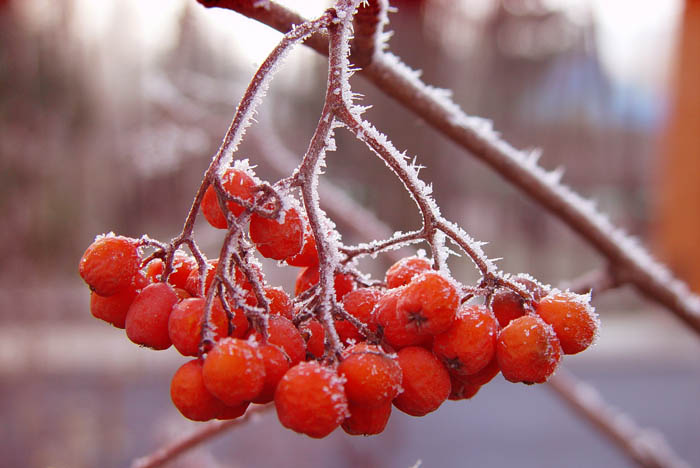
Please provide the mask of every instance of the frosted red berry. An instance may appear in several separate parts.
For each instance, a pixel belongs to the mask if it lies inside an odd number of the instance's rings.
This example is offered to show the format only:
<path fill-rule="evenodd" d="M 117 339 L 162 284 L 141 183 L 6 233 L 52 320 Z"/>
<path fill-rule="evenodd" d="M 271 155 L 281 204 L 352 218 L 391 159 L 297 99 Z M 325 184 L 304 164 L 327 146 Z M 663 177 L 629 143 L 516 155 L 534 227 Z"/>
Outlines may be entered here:
<path fill-rule="evenodd" d="M 397 301 L 397 313 L 405 315 L 408 319 L 408 326 L 416 329 L 417 333 L 424 335 L 435 335 L 446 331 L 453 323 L 459 303 L 459 299 L 456 288 L 438 272 L 430 271 L 413 278 Z"/>
<path fill-rule="evenodd" d="M 546 322 L 551 325 L 560 342 L 564 354 L 576 354 L 588 348 L 593 342 L 597 334 L 598 326 L 598 318 L 590 304 L 590 297 L 567 292 L 558 292 L 547 296 L 540 301 L 536 308 L 536 313 Z"/>
<path fill-rule="evenodd" d="M 282 425 L 297 432 L 302 433 L 314 438 L 322 438 L 328 435 L 339 426 L 348 415 L 348 403 L 343 388 L 343 380 L 337 375 L 335 371 L 314 361 L 300 363 L 289 370 L 279 382 L 274 399 L 278 417 Z"/>
<path fill-rule="evenodd" d="M 285 353 L 278 347 L 271 344 L 259 345 L 258 349 L 263 361 L 265 369 L 265 378 L 262 390 L 252 401 L 259 404 L 264 404 L 273 401 L 275 392 L 278 384 L 281 379 L 290 367 L 290 362 Z"/>
<path fill-rule="evenodd" d="M 320 273 L 318 267 L 308 267 L 300 271 L 295 284 L 295 295 L 297 296 L 318 283 L 320 279 Z M 345 295 L 354 289 L 354 281 L 351 274 L 337 273 L 334 278 L 334 287 L 336 294 L 336 300 L 341 301 Z"/>
<path fill-rule="evenodd" d="M 174 306 L 169 318 L 168 331 L 171 342 L 180 353 L 186 356 L 197 356 L 202 338 L 202 326 L 205 309 L 205 300 L 201 298 L 189 298 L 181 301 Z M 212 304 L 209 324 L 210 328 L 211 338 L 214 342 L 228 335 L 228 319 L 219 299 L 215 298 Z"/>
<path fill-rule="evenodd" d="M 384 292 L 376 288 L 366 287 L 368 288 L 359 288 L 349 292 L 344 295 L 342 300 L 345 311 L 356 318 L 363 323 L 373 332 L 377 332 L 377 323 L 376 316 L 374 312 L 376 305 L 383 296 Z"/>
<path fill-rule="evenodd" d="M 412 346 L 401 349 L 398 353 L 398 361 L 402 371 L 403 378 L 402 383 L 403 391 L 393 401 L 394 405 L 401 411 L 413 416 L 423 416 L 438 409 L 443 402 L 447 399 L 451 391 L 451 383 L 449 374 L 445 366 L 429 351 L 421 347 Z"/>
<path fill-rule="evenodd" d="M 202 364 L 197 358 L 186 363 L 179 368 L 174 375 L 171 381 L 170 392 L 171 398 L 175 406 L 183 416 L 194 421 L 207 421 L 219 417 L 225 407 L 223 403 L 209 392 L 204 385 L 202 375 Z"/>
<path fill-rule="evenodd" d="M 298 327 L 306 343 L 306 350 L 312 357 L 318 359 L 324 356 L 325 350 L 325 331 L 323 326 L 317 319 L 313 318 L 303 323 Z"/>
<path fill-rule="evenodd" d="M 344 420 L 341 426 L 344 431 L 350 435 L 362 435 L 366 436 L 379 434 L 383 432 L 391 416 L 392 406 L 391 402 L 387 402 L 378 406 L 367 407 L 349 402 L 348 409 L 351 415 Z"/>
<path fill-rule="evenodd" d="M 411 257 L 404 257 L 392 265 L 386 272 L 386 284 L 387 288 L 394 288 L 408 284 L 414 277 L 432 268 L 432 264 L 428 259 L 420 257 L 413 256 Z"/>
<path fill-rule="evenodd" d="M 237 406 L 247 401 L 251 401 L 259 395 L 263 388 L 265 381 L 265 366 L 262 358 L 256 346 L 236 338 L 224 338 L 217 343 L 207 355 L 203 367 L 204 384 L 211 393 L 229 406 Z"/>
<path fill-rule="evenodd" d="M 129 339 L 134 343 L 158 350 L 168 349 L 171 345 L 168 329 L 169 317 L 173 307 L 177 303 L 178 298 L 172 286 L 166 283 L 153 283 L 144 288 L 136 297 L 128 310 L 125 323 L 126 333 Z"/>
<path fill-rule="evenodd" d="M 302 247 L 299 253 L 286 259 L 287 264 L 291 266 L 302 267 L 318 266 L 318 255 L 315 240 L 312 233 L 307 229 L 304 234 Z"/>
<path fill-rule="evenodd" d="M 87 249 L 80 260 L 79 267 L 80 276 L 89 286 L 91 290 L 101 296 L 110 296 L 128 288 L 132 282 L 139 268 L 139 257 L 137 240 L 124 237 L 111 235 L 105 235 L 97 238 Z"/>
<path fill-rule="evenodd" d="M 254 190 L 256 185 L 254 179 L 244 171 L 239 169 L 231 168 L 226 171 L 222 177 L 222 184 L 224 189 L 228 194 L 250 202 L 254 201 Z M 218 200 L 215 188 L 211 184 L 206 191 L 201 204 L 201 209 L 204 216 L 211 225 L 216 228 L 223 229 L 227 228 L 227 222 Z M 244 211 L 245 207 L 233 201 L 229 201 L 225 204 L 234 216 L 238 216 Z"/>
<path fill-rule="evenodd" d="M 125 328 L 126 316 L 131 305 L 140 291 L 148 285 L 148 281 L 144 275 L 137 273 L 128 287 L 113 295 L 105 297 L 99 295 L 92 291 L 90 299 L 90 309 L 93 316 L 109 323 L 118 328 Z"/>
<path fill-rule="evenodd" d="M 286 212 L 282 213 L 283 221 L 279 223 L 277 219 L 267 218 L 255 213 L 251 216 L 249 229 L 251 241 L 255 244 L 259 252 L 265 257 L 278 260 L 284 260 L 299 253 L 302 247 L 303 241 L 303 222 L 296 209 L 290 208 Z"/>
<path fill-rule="evenodd" d="M 530 315 L 525 315 L 514 320 L 500 332 L 497 342 L 496 353 L 498 364 L 504 377 L 511 382 L 521 382 L 529 384 L 545 382 L 555 371 L 561 357 L 561 347 L 552 327 L 536 316 Z"/>
<path fill-rule="evenodd" d="M 457 318 L 449 329 L 443 333 L 436 336 L 433 341 L 433 350 L 437 357 L 441 359 L 450 370 L 459 374 L 472 374 L 481 370 L 494 358 L 496 341 L 499 327 L 496 319 L 490 310 L 482 305 L 464 305 L 460 308 Z"/>
<path fill-rule="evenodd" d="M 305 359 L 306 353 L 306 344 L 299 330 L 294 325 L 291 320 L 279 315 L 270 315 L 268 322 L 268 343 L 276 345 L 282 349 L 290 360 L 291 364 L 294 365 Z M 258 341 L 262 343 L 262 339 L 256 331 L 255 336 Z"/>
<path fill-rule="evenodd" d="M 343 353 L 344 358 L 338 366 L 338 374 L 346 377 L 345 390 L 348 400 L 356 404 L 366 406 L 378 406 L 392 401 L 401 392 L 402 372 L 397 361 L 383 352 L 377 346 L 369 345 L 362 345 L 358 347 L 352 347 Z"/>

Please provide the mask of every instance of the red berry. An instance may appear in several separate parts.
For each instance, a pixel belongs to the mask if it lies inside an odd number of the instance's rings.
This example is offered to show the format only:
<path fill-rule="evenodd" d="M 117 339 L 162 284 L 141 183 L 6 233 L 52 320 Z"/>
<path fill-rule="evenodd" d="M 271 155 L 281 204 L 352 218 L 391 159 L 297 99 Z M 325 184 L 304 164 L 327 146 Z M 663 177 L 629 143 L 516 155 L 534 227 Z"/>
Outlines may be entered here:
<path fill-rule="evenodd" d="M 235 338 L 224 338 L 217 343 L 207 355 L 203 367 L 204 384 L 210 392 L 229 406 L 238 406 L 257 397 L 263 388 L 265 381 L 265 365 L 257 347 L 245 341 Z"/>
<path fill-rule="evenodd" d="M 204 317 L 205 303 L 204 298 L 190 298 L 181 301 L 174 306 L 169 318 L 168 326 L 169 336 L 176 349 L 185 356 L 197 356 L 202 336 L 202 325 Z M 212 304 L 210 323 L 210 329 L 212 333 L 212 338 L 215 342 L 228 335 L 228 319 L 219 299 L 217 297 Z"/>
<path fill-rule="evenodd" d="M 500 368 L 495 353 L 490 362 L 483 368 L 479 371 L 475 373 L 467 375 L 463 375 L 455 374 L 455 377 L 464 383 L 469 385 L 482 386 L 489 382 L 500 372 Z"/>
<path fill-rule="evenodd" d="M 351 347 L 344 354 L 344 358 L 338 367 L 338 374 L 346 377 L 345 390 L 348 400 L 356 404 L 364 406 L 378 406 L 390 402 L 398 395 L 401 390 L 402 373 L 397 361 L 384 353 L 376 346 L 370 345 L 363 345 L 359 347 Z"/>
<path fill-rule="evenodd" d="M 178 298 L 172 287 L 166 283 L 153 283 L 144 288 L 134 300 L 127 313 L 125 325 L 127 337 L 133 342 L 157 350 L 167 349 L 171 344 L 168 329 L 169 316 Z"/>
<path fill-rule="evenodd" d="M 441 359 L 450 370 L 458 374 L 474 374 L 486 366 L 494 358 L 496 340 L 498 332 L 498 324 L 494 316 L 488 308 L 482 305 L 464 305 L 460 308 L 457 318 L 449 329 L 445 332 L 436 336 L 433 341 L 433 350 L 437 357 Z"/>
<path fill-rule="evenodd" d="M 317 359 L 323 357 L 325 350 L 325 331 L 323 326 L 317 319 L 313 318 L 303 323 L 298 327 L 306 343 L 307 352 Z"/>
<path fill-rule="evenodd" d="M 378 302 L 374 310 L 376 321 L 383 338 L 388 344 L 397 349 L 407 346 L 419 345 L 423 342 L 425 337 L 420 334 L 417 328 L 409 323 L 409 318 L 407 314 L 401 313 L 397 310 L 397 304 L 401 296 L 405 291 L 405 287 L 400 287 L 388 291 Z"/>
<path fill-rule="evenodd" d="M 197 358 L 184 364 L 178 369 L 172 379 L 170 389 L 171 398 L 174 404 L 183 416 L 194 421 L 207 421 L 218 417 L 224 409 L 225 405 L 208 391 L 204 385 L 202 375 L 202 364 Z"/>
<path fill-rule="evenodd" d="M 443 364 L 429 351 L 421 347 L 412 346 L 401 349 L 398 353 L 398 360 L 403 376 L 402 384 L 403 392 L 396 397 L 393 402 L 398 409 L 412 416 L 422 416 L 434 411 L 447 399 L 451 391 L 451 385 L 449 373 Z"/>
<path fill-rule="evenodd" d="M 576 354 L 588 348 L 595 339 L 599 324 L 597 315 L 591 305 L 589 296 L 575 294 L 568 292 L 551 294 L 542 299 L 536 308 L 536 313 L 546 322 L 552 326 L 560 342 L 564 354 Z"/>
<path fill-rule="evenodd" d="M 407 319 L 407 327 L 414 328 L 419 335 L 435 335 L 446 331 L 453 323 L 459 303 L 458 295 L 455 287 L 438 272 L 428 271 L 416 277 L 407 285 L 397 301 L 397 314 L 404 315 Z"/>
<path fill-rule="evenodd" d="M 448 399 L 454 401 L 468 399 L 472 398 L 478 392 L 481 387 L 480 385 L 466 383 L 459 379 L 458 377 L 451 373 L 450 375 L 451 383 L 451 391 Z"/>
<path fill-rule="evenodd" d="M 318 266 L 318 255 L 315 240 L 312 233 L 307 229 L 304 234 L 303 245 L 299 253 L 286 259 L 287 264 L 291 266 L 302 267 Z"/>
<path fill-rule="evenodd" d="M 263 387 L 261 391 L 257 397 L 253 399 L 253 403 L 264 404 L 273 401 L 275 392 L 278 384 L 281 379 L 290 367 L 290 362 L 285 353 L 278 347 L 271 344 L 259 345 L 259 351 L 265 367 L 265 379 Z"/>
<path fill-rule="evenodd" d="M 500 332 L 497 342 L 496 353 L 498 364 L 504 377 L 511 382 L 536 383 L 543 383 L 553 374 L 561 358 L 561 346 L 551 326 L 547 324 L 537 316 L 527 315 L 514 320 Z"/>
<path fill-rule="evenodd" d="M 194 268 L 189 274 L 185 284 L 185 289 L 193 296 L 199 296 L 201 297 L 199 289 L 200 281 L 200 273 L 198 268 Z M 207 260 L 207 266 L 206 264 L 207 271 L 205 277 L 205 290 L 204 294 L 206 295 L 213 281 L 218 265 L 218 259 Z"/>
<path fill-rule="evenodd" d="M 377 329 L 377 322 L 374 310 L 380 299 L 384 296 L 384 292 L 376 288 L 367 287 L 369 288 L 360 288 L 349 292 L 343 296 L 343 306 L 346 312 L 353 316 L 369 327 L 369 330 L 376 333 Z"/>
<path fill-rule="evenodd" d="M 320 273 L 318 267 L 308 267 L 300 271 L 295 284 L 295 295 L 297 296 L 318 283 L 320 278 Z M 353 290 L 354 286 L 354 281 L 352 275 L 348 274 L 339 273 L 334 276 L 334 286 L 336 294 L 336 300 L 341 301 L 346 294 Z"/>
<path fill-rule="evenodd" d="M 274 315 L 270 315 L 268 322 L 268 343 L 276 345 L 282 349 L 290 360 L 291 364 L 294 365 L 305 359 L 306 353 L 306 348 L 304 339 L 299 331 L 290 320 L 282 316 Z M 255 335 L 257 341 L 262 342 L 262 339 L 256 331 Z"/>
<path fill-rule="evenodd" d="M 293 316 L 293 307 L 292 302 L 288 294 L 280 287 L 268 287 L 270 286 L 264 288 L 265 295 L 269 302 L 270 312 L 272 314 L 279 315 L 291 320 Z"/>
<path fill-rule="evenodd" d="M 278 417 L 282 425 L 297 432 L 302 433 L 314 438 L 323 438 L 332 432 L 348 415 L 348 404 L 343 389 L 343 381 L 333 370 L 323 366 L 315 361 L 301 363 L 291 368 L 279 382 L 274 399 Z"/>
<path fill-rule="evenodd" d="M 296 209 L 291 208 L 282 214 L 284 220 L 280 224 L 276 219 L 266 218 L 256 213 L 251 216 L 249 229 L 251 241 L 255 244 L 259 252 L 265 257 L 279 260 L 283 260 L 299 253 L 302 247 L 303 241 L 303 222 Z"/>
<path fill-rule="evenodd" d="M 408 284 L 413 278 L 415 276 L 431 269 L 431 263 L 428 259 L 420 257 L 413 256 L 403 258 L 392 265 L 386 272 L 386 282 L 387 288 L 396 288 Z"/>
<path fill-rule="evenodd" d="M 337 333 L 343 345 L 348 346 L 363 341 L 364 337 L 360 333 L 356 326 L 348 320 L 344 319 L 334 320 L 334 326 Z"/>
<path fill-rule="evenodd" d="M 148 283 L 148 280 L 141 274 L 137 272 L 130 286 L 115 294 L 107 297 L 100 296 L 94 292 L 91 292 L 90 309 L 93 316 L 109 323 L 118 328 L 125 328 L 126 316 L 131 305 L 138 294 Z"/>
<path fill-rule="evenodd" d="M 224 404 L 221 412 L 217 415 L 217 419 L 222 420 L 231 420 L 236 419 L 244 414 L 249 406 L 251 402 L 245 402 L 238 405 L 233 406 L 229 406 Z"/>
<path fill-rule="evenodd" d="M 89 286 L 91 290 L 102 296 L 111 296 L 129 287 L 139 268 L 139 256 L 136 240 L 111 234 L 97 237 L 95 241 L 87 248 L 80 261 L 79 268 L 80 275 Z"/>
<path fill-rule="evenodd" d="M 351 415 L 344 420 L 341 426 L 346 433 L 352 435 L 375 435 L 383 432 L 390 417 L 392 408 L 391 402 L 387 402 L 381 405 L 370 407 L 359 405 L 349 402 L 348 409 Z"/>
<path fill-rule="evenodd" d="M 250 202 L 252 202 L 255 194 L 254 189 L 256 185 L 254 180 L 244 171 L 239 169 L 229 168 L 222 177 L 222 184 L 225 190 L 228 194 Z M 201 209 L 204 216 L 211 225 L 216 228 L 223 229 L 227 229 L 227 223 L 226 218 L 221 208 L 213 185 L 210 185 L 206 191 L 201 204 Z M 232 201 L 226 202 L 228 208 L 234 216 L 238 216 L 246 209 L 241 205 Z"/>
<path fill-rule="evenodd" d="M 181 251 L 177 251 L 174 256 L 173 263 L 173 268 L 168 278 L 167 282 L 177 288 L 186 289 L 187 285 L 187 280 L 191 272 L 197 269 L 197 264 L 195 259 Z M 162 273 L 164 269 L 164 262 L 158 258 L 149 263 L 146 269 L 146 276 L 153 282 L 160 281 Z"/>

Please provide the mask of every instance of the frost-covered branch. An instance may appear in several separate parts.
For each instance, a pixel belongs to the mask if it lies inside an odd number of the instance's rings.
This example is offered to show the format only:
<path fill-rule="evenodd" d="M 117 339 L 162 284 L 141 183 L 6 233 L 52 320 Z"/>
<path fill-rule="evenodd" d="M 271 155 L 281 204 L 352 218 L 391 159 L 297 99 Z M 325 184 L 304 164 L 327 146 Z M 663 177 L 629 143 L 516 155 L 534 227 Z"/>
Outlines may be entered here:
<path fill-rule="evenodd" d="M 559 182 L 559 172 L 549 173 L 537 164 L 537 158 L 530 153 L 518 150 L 500 137 L 489 121 L 466 115 L 444 90 L 438 90 L 422 82 L 418 75 L 393 54 L 376 51 L 369 66 L 357 72 L 372 82 L 380 89 L 420 117 L 445 136 L 485 163 L 552 213 L 593 246 L 605 257 L 621 283 L 631 283 L 642 294 L 667 308 L 697 333 L 700 333 L 700 298 L 689 291 L 686 285 L 674 277 L 667 268 L 655 260 L 636 240 L 617 228 L 588 201 L 584 199 Z M 268 8 L 251 9 L 240 5 L 247 3 L 228 0 L 198 0 L 205 5 L 232 9 L 283 32 L 289 31 L 293 25 L 303 23 L 302 17 L 274 2 L 268 2 Z M 327 53 L 326 37 L 316 35 L 306 44 L 321 53 Z"/>

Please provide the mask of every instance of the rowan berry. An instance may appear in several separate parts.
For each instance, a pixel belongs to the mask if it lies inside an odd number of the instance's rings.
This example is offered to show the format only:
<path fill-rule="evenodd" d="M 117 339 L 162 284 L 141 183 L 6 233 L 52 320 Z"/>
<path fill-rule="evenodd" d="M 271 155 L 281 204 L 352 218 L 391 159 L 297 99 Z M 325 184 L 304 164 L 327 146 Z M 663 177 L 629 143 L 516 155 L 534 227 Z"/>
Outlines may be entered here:
<path fill-rule="evenodd" d="M 197 263 L 194 257 L 189 256 L 183 252 L 177 251 L 174 256 L 172 270 L 168 278 L 167 282 L 177 288 L 186 289 L 188 278 L 192 271 L 197 270 Z M 146 275 L 151 282 L 160 281 L 164 268 L 164 262 L 158 258 L 149 263 L 146 269 Z"/>
<path fill-rule="evenodd" d="M 451 390 L 448 399 L 454 401 L 469 399 L 476 395 L 481 387 L 480 385 L 472 384 L 464 382 L 457 376 L 451 373 L 450 374 L 451 386 Z"/>
<path fill-rule="evenodd" d="M 253 178 L 249 176 L 246 172 L 240 169 L 230 168 L 224 174 L 221 179 L 224 190 L 230 195 L 249 202 L 254 200 L 255 191 L 254 191 L 256 184 Z M 212 184 L 207 189 L 201 203 L 201 209 L 204 216 L 209 223 L 214 227 L 220 229 L 227 229 L 227 223 L 226 217 L 219 203 L 216 191 Z M 234 216 L 238 216 L 245 210 L 244 206 L 232 201 L 227 201 L 226 205 L 228 209 Z"/>
<path fill-rule="evenodd" d="M 408 284 L 412 279 L 415 276 L 431 269 L 432 265 L 428 259 L 421 257 L 411 256 L 413 257 L 404 257 L 392 265 L 386 272 L 386 284 L 387 288 L 394 288 Z"/>
<path fill-rule="evenodd" d="M 497 291 L 493 296 L 492 303 L 492 309 L 501 327 L 505 327 L 512 320 L 525 314 L 532 309 L 526 306 L 525 299 L 511 289 L 502 289 Z M 526 289 L 531 295 L 536 304 L 545 294 L 544 288 L 530 278 L 521 276 L 517 276 L 512 280 L 518 283 Z"/>
<path fill-rule="evenodd" d="M 299 253 L 286 259 L 286 263 L 291 266 L 300 267 L 305 267 L 318 266 L 318 254 L 315 240 L 313 234 L 307 229 L 304 234 L 303 243 L 302 247 Z"/>
<path fill-rule="evenodd" d="M 99 295 L 91 291 L 90 309 L 93 316 L 109 323 L 118 328 L 123 329 L 125 326 L 126 316 L 131 305 L 138 294 L 144 287 L 148 285 L 148 281 L 145 276 L 138 272 L 133 279 L 131 284 L 126 288 L 115 294 L 105 297 Z"/>
<path fill-rule="evenodd" d="M 503 377 L 512 382 L 535 383 L 543 383 L 553 374 L 561 358 L 561 346 L 552 327 L 536 316 L 526 315 L 515 319 L 506 327 L 502 329 L 497 340 L 496 355 Z"/>
<path fill-rule="evenodd" d="M 297 296 L 319 283 L 320 277 L 320 273 L 318 267 L 308 267 L 300 271 L 295 284 L 295 295 Z M 337 273 L 334 278 L 334 287 L 337 301 L 341 301 L 345 295 L 354 289 L 354 280 L 351 274 Z"/>
<path fill-rule="evenodd" d="M 384 353 L 376 345 L 364 345 L 360 347 L 351 347 L 343 353 L 345 357 L 338 366 L 338 374 L 345 377 L 345 392 L 349 401 L 362 406 L 378 406 L 390 402 L 400 393 L 402 377 L 401 369 L 397 361 Z"/>
<path fill-rule="evenodd" d="M 136 240 L 125 237 L 109 234 L 100 236 L 87 248 L 79 263 L 79 272 L 81 277 L 89 286 L 91 290 L 104 297 L 113 295 L 129 287 L 139 268 L 139 261 L 138 244 Z"/>
<path fill-rule="evenodd" d="M 176 408 L 187 418 L 194 421 L 207 421 L 219 417 L 225 407 L 224 403 L 211 394 L 204 385 L 202 375 L 202 364 L 197 358 L 186 363 L 179 368 L 174 375 L 171 381 L 170 392 L 171 398 Z"/>
<path fill-rule="evenodd" d="M 456 320 L 448 330 L 434 337 L 433 344 L 433 351 L 445 364 L 447 368 L 458 374 L 474 374 L 486 366 L 494 358 L 496 340 L 498 332 L 498 323 L 491 311 L 485 305 L 465 305 L 460 307 Z"/>
<path fill-rule="evenodd" d="M 226 405 L 224 404 L 221 412 L 217 415 L 216 419 L 223 420 L 231 420 L 236 419 L 244 414 L 248 408 L 251 402 L 245 402 L 238 405 L 232 406 Z"/>
<path fill-rule="evenodd" d="M 486 366 L 476 373 L 465 375 L 454 374 L 457 379 L 469 385 L 483 386 L 489 382 L 500 372 L 500 368 L 498 364 L 498 361 L 494 352 L 493 358 L 491 360 Z"/>
<path fill-rule="evenodd" d="M 278 417 L 282 425 L 297 432 L 302 433 L 314 438 L 323 438 L 336 429 L 345 418 L 349 416 L 347 399 L 343 390 L 343 379 L 332 370 L 314 361 L 300 363 L 289 370 L 279 382 L 274 399 Z"/>
<path fill-rule="evenodd" d="M 265 381 L 265 365 L 256 344 L 252 344 L 243 340 L 229 337 L 223 339 L 216 343 L 205 359 L 202 372 L 205 386 L 212 394 L 230 406 L 238 406 L 257 397 L 263 388 Z"/>
<path fill-rule="evenodd" d="M 303 244 L 303 222 L 296 209 L 291 208 L 280 214 L 284 218 L 281 223 L 273 218 L 267 218 L 255 213 L 251 216 L 249 228 L 250 238 L 260 253 L 265 257 L 278 260 L 284 260 L 297 254 L 300 252 Z"/>
<path fill-rule="evenodd" d="M 268 343 L 276 345 L 282 349 L 290 360 L 291 364 L 295 365 L 304 359 L 306 355 L 306 348 L 304 339 L 299 331 L 290 320 L 282 316 L 276 315 L 271 315 L 268 320 Z M 254 335 L 257 341 L 262 342 L 262 339 L 256 331 Z"/>
<path fill-rule="evenodd" d="M 306 343 L 306 349 L 308 354 L 317 359 L 323 357 L 325 350 L 325 331 L 323 326 L 317 319 L 313 318 L 299 325 L 299 329 Z"/>
<path fill-rule="evenodd" d="M 260 354 L 262 358 L 265 369 L 265 378 L 263 387 L 259 394 L 252 401 L 259 404 L 265 404 L 273 401 L 275 392 L 278 384 L 281 379 L 290 367 L 290 362 L 285 353 L 280 348 L 275 345 L 270 344 L 264 345 L 260 344 L 258 348 Z"/>
<path fill-rule="evenodd" d="M 407 317 L 409 327 L 414 327 L 419 335 L 436 335 L 445 331 L 452 325 L 459 305 L 459 300 L 456 288 L 438 272 L 430 271 L 417 276 L 407 285 L 397 301 L 397 313 Z"/>
<path fill-rule="evenodd" d="M 385 293 L 376 288 L 369 287 L 367 288 L 359 288 L 345 294 L 342 301 L 345 311 L 356 318 L 367 326 L 371 332 L 377 333 L 377 322 L 374 310 L 379 301 Z"/>
<path fill-rule="evenodd" d="M 399 298 L 404 294 L 406 286 L 388 290 L 376 304 L 374 311 L 378 329 L 386 343 L 397 349 L 407 346 L 412 346 L 422 344 L 426 336 L 421 335 L 416 327 L 410 326 L 408 315 L 397 310 L 397 305 Z"/>
<path fill-rule="evenodd" d="M 125 323 L 126 333 L 129 339 L 134 343 L 158 350 L 167 349 L 171 344 L 168 329 L 169 316 L 178 298 L 172 287 L 166 283 L 152 283 L 144 288 L 136 297 L 128 310 Z"/>
<path fill-rule="evenodd" d="M 386 402 L 378 406 L 369 407 L 356 404 L 350 401 L 348 405 L 350 416 L 343 421 L 341 425 L 342 429 L 349 435 L 374 435 L 379 434 L 384 431 L 390 417 L 392 409 L 392 402 Z"/>
<path fill-rule="evenodd" d="M 576 354 L 588 348 L 595 339 L 599 324 L 597 315 L 590 303 L 590 297 L 569 292 L 557 292 L 547 296 L 540 301 L 536 308 L 536 312 L 544 321 L 552 326 L 565 354 Z"/>
<path fill-rule="evenodd" d="M 280 287 L 274 287 L 266 286 L 264 290 L 265 295 L 269 302 L 270 312 L 272 314 L 279 315 L 291 320 L 293 317 L 293 307 L 292 302 L 288 294 Z"/>
<path fill-rule="evenodd" d="M 449 373 L 441 361 L 425 348 L 414 346 L 409 346 L 398 351 L 398 362 L 401 368 L 403 377 L 402 382 L 403 391 L 393 400 L 393 404 L 401 411 L 413 416 L 422 416 L 434 411 L 447 399 L 451 391 L 451 385 Z"/>
<path fill-rule="evenodd" d="M 340 339 L 344 346 L 349 346 L 356 343 L 360 342 L 364 339 L 363 335 L 360 333 L 358 329 L 353 323 L 346 319 L 335 319 L 334 322 L 334 327 Z"/>
<path fill-rule="evenodd" d="M 189 274 L 186 281 L 184 289 L 193 296 L 201 296 L 199 291 L 200 279 L 200 273 L 198 268 L 194 268 Z M 205 289 L 204 294 L 206 295 L 213 281 L 218 265 L 218 259 L 207 260 L 206 268 L 207 270 L 205 276 Z"/>
<path fill-rule="evenodd" d="M 171 342 L 178 351 L 185 356 L 198 356 L 199 345 L 202 340 L 202 325 L 204 320 L 205 302 L 204 298 L 189 298 L 181 301 L 174 306 L 168 321 L 168 331 Z M 214 343 L 224 337 L 228 336 L 228 319 L 219 299 L 215 298 L 212 304 L 209 325 Z"/>

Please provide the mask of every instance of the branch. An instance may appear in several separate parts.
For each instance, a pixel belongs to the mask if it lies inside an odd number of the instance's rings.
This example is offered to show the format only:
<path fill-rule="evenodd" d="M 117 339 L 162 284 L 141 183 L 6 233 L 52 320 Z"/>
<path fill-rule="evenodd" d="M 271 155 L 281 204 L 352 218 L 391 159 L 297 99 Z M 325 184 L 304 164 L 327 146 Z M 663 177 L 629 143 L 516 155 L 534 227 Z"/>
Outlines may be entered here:
<path fill-rule="evenodd" d="M 550 388 L 572 408 L 583 416 L 595 427 L 604 434 L 640 466 L 650 468 L 690 468 L 689 464 L 679 457 L 668 444 L 661 434 L 655 431 L 639 427 L 630 417 L 605 402 L 597 390 L 590 385 L 578 380 L 561 367 L 557 372 L 548 382 Z"/>
<path fill-rule="evenodd" d="M 171 461 L 183 453 L 216 436 L 234 427 L 244 424 L 258 415 L 271 409 L 272 405 L 250 407 L 243 416 L 233 420 L 219 421 L 211 422 L 200 426 L 193 432 L 173 442 L 158 449 L 152 453 L 143 457 L 134 460 L 131 465 L 131 468 L 154 468 L 162 466 Z"/>
<path fill-rule="evenodd" d="M 589 202 L 558 182 L 556 173 L 548 173 L 538 165 L 532 156 L 516 149 L 498 136 L 488 121 L 466 115 L 451 99 L 447 93 L 428 86 L 419 79 L 417 73 L 402 63 L 398 57 L 388 53 L 375 53 L 372 63 L 359 72 L 378 87 L 461 147 L 485 163 L 552 213 L 599 251 L 618 274 L 620 282 L 633 284 L 641 294 L 666 307 L 695 332 L 700 334 L 700 298 L 690 292 L 685 284 L 678 280 L 631 237 L 615 227 Z M 227 0 L 211 1 L 199 0 L 202 4 L 235 10 L 283 32 L 289 31 L 293 25 L 305 22 L 301 16 L 273 2 L 269 2 L 269 8 L 243 9 L 238 1 Z M 321 53 L 327 54 L 326 37 L 316 34 L 306 44 Z"/>

